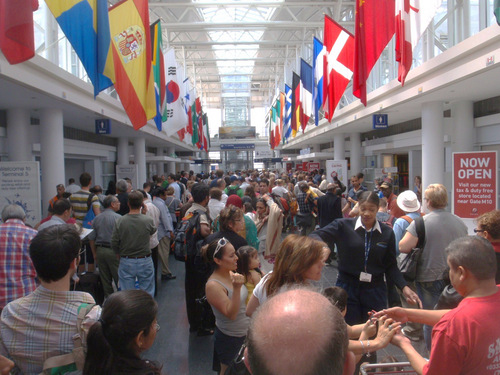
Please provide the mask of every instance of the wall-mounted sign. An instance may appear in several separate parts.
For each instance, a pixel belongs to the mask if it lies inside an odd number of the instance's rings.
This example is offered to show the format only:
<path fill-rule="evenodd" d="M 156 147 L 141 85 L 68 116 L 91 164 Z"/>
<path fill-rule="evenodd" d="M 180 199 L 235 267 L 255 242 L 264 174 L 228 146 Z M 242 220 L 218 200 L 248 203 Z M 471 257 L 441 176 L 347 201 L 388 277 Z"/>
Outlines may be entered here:
<path fill-rule="evenodd" d="M 283 161 L 284 160 L 280 157 L 276 158 L 266 158 L 254 159 L 254 162 L 259 163 L 271 162 L 272 163 L 279 163 Z"/>
<path fill-rule="evenodd" d="M 221 144 L 220 147 L 221 150 L 251 150 L 255 149 L 255 144 Z"/>
<path fill-rule="evenodd" d="M 453 153 L 453 182 L 452 201 L 453 203 L 452 212 L 462 218 L 476 218 L 482 214 L 496 209 L 497 205 L 497 155 L 496 151 L 490 151 L 486 152 L 469 152 Z"/>
<path fill-rule="evenodd" d="M 95 133 L 98 134 L 111 134 L 111 123 L 110 119 L 98 119 L 96 120 L 95 121 Z"/>
<path fill-rule="evenodd" d="M 374 114 L 373 117 L 373 129 L 381 129 L 388 128 L 388 114 Z"/>
<path fill-rule="evenodd" d="M 246 139 L 244 138 L 252 139 L 256 139 L 256 128 L 247 126 L 233 126 L 235 127 L 228 126 L 219 127 L 219 139 Z"/>

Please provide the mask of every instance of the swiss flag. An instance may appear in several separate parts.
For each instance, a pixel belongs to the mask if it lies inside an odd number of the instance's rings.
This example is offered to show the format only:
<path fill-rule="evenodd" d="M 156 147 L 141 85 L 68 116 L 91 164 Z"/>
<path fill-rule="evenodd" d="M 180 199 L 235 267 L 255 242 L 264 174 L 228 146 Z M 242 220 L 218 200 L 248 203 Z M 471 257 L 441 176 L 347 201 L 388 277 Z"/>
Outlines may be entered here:
<path fill-rule="evenodd" d="M 28 60 L 34 56 L 34 35 L 33 12 L 38 9 L 38 0 L 0 0 L 0 48 L 10 64 L 16 64 Z"/>
<path fill-rule="evenodd" d="M 323 66 L 324 71 L 323 76 L 323 105 L 326 117 L 330 123 L 334 112 L 353 74 L 354 64 L 354 37 L 347 31 L 329 17 L 325 15 L 324 40 L 324 45 L 326 49 Z"/>
<path fill-rule="evenodd" d="M 360 99 L 362 103 L 366 106 L 366 82 L 373 67 L 384 49 L 395 33 L 395 0 L 356 0 L 355 37 L 354 65 L 353 84 L 353 94 Z"/>

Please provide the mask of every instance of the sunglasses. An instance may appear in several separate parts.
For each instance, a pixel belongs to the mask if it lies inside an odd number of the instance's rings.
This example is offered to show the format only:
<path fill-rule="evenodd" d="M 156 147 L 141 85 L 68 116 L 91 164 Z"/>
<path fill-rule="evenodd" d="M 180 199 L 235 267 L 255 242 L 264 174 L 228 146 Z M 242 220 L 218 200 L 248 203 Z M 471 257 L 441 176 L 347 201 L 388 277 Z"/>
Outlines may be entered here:
<path fill-rule="evenodd" d="M 218 240 L 216 248 L 213 255 L 214 259 L 215 257 L 220 250 L 229 242 L 223 237 L 224 238 L 219 239 L 219 242 Z"/>

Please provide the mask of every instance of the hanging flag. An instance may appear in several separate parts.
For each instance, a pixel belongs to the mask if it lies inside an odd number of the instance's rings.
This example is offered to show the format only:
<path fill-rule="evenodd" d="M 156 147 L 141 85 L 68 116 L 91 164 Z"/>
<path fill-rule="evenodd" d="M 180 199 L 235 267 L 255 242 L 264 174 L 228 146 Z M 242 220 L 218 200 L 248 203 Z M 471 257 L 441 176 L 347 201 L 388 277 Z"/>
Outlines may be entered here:
<path fill-rule="evenodd" d="M 403 86 L 405 79 L 411 67 L 413 59 L 412 52 L 416 46 L 421 36 L 425 30 L 430 24 L 442 3 L 442 0 L 425 0 L 425 6 L 423 0 L 396 0 L 395 11 L 395 25 L 396 41 L 395 46 L 396 60 L 399 64 L 398 71 L 398 79 Z"/>
<path fill-rule="evenodd" d="M 323 85 L 324 65 L 325 49 L 322 43 L 315 36 L 313 39 L 313 102 L 315 121 L 315 125 L 318 126 L 319 122 L 319 110 L 321 109 L 323 101 Z"/>
<path fill-rule="evenodd" d="M 193 100 L 193 104 L 192 104 L 190 109 L 191 115 L 191 120 L 190 125 L 192 128 L 192 146 L 196 145 L 199 141 L 198 123 L 198 119 L 196 109 L 196 105 L 194 101 Z"/>
<path fill-rule="evenodd" d="M 283 140 L 289 141 L 288 140 L 288 139 L 291 135 L 292 127 L 291 129 L 292 111 L 292 90 L 289 86 L 285 84 L 285 103 L 284 126 L 284 135 Z"/>
<path fill-rule="evenodd" d="M 285 102 L 285 94 L 282 92 L 280 92 L 279 97 L 279 124 L 278 128 L 279 134 L 279 139 L 277 142 L 276 146 L 280 146 L 279 145 L 284 138 L 284 122 Z"/>
<path fill-rule="evenodd" d="M 164 114 L 163 120 L 165 124 L 165 128 L 167 136 L 171 136 L 185 127 L 188 121 L 181 92 L 182 81 L 178 79 L 178 68 L 175 56 L 175 50 L 172 48 L 166 52 L 165 57 L 166 97 L 166 110 Z"/>
<path fill-rule="evenodd" d="M 313 106 L 313 98 L 312 94 L 313 88 L 313 70 L 311 66 L 305 61 L 301 58 L 301 67 L 300 90 L 300 102 L 301 100 L 300 115 L 301 115 L 300 120 L 303 132 L 303 134 L 308 123 L 309 119 L 312 114 Z"/>
<path fill-rule="evenodd" d="M 202 116 L 203 118 L 203 127 L 204 131 L 203 138 L 203 148 L 207 154 L 208 154 L 210 147 L 210 136 L 208 119 L 208 115 L 205 113 L 204 112 Z"/>
<path fill-rule="evenodd" d="M 274 105 L 273 108 L 273 113 L 275 117 L 274 140 L 274 147 L 280 146 L 279 145 L 281 141 L 280 124 L 280 122 L 281 104 L 279 98 L 279 94 L 278 94 Z"/>
<path fill-rule="evenodd" d="M 325 49 L 323 86 L 324 90 L 323 99 L 325 115 L 330 123 L 335 110 L 345 90 L 353 75 L 354 63 L 354 47 L 355 43 L 354 38 L 350 33 L 329 17 L 325 15 L 324 28 L 324 45 Z"/>
<path fill-rule="evenodd" d="M 296 134 L 300 127 L 300 76 L 293 71 L 292 90 L 292 108 L 291 125 L 292 137 L 295 138 Z"/>
<path fill-rule="evenodd" d="M 496 18 L 497 24 L 500 25 L 500 0 L 495 0 L 494 3 L 494 14 Z"/>
<path fill-rule="evenodd" d="M 133 126 L 137 130 L 144 126 L 148 120 L 153 118 L 156 114 L 156 106 L 154 86 L 154 75 L 152 71 L 151 42 L 149 23 L 149 13 L 147 0 L 125 0 L 114 5 L 109 11 L 109 18 L 116 80 L 115 87 L 124 108 Z"/>
<path fill-rule="evenodd" d="M 154 120 L 158 130 L 162 132 L 162 118 L 165 107 L 166 93 L 165 70 L 163 51 L 161 22 L 157 19 L 150 27 L 150 31 L 152 39 L 152 65 L 154 77 L 154 81 L 156 105 L 156 113 Z"/>
<path fill-rule="evenodd" d="M 190 108 L 192 104 L 191 97 L 191 91 L 192 91 L 190 83 L 189 78 L 182 79 L 181 94 L 182 98 L 181 101 L 184 107 L 185 112 L 187 117 L 185 126 L 177 132 L 180 140 L 185 142 L 187 144 L 191 145 L 192 126 L 192 122 Z M 179 77 L 183 76 L 183 70 L 179 68 L 177 72 Z"/>
<path fill-rule="evenodd" d="M 272 118 L 272 106 L 271 106 L 266 117 L 266 123 L 268 128 L 269 136 L 269 144 L 271 149 L 274 149 L 274 126 Z"/>
<path fill-rule="evenodd" d="M 199 97 L 198 96 L 195 100 L 195 106 L 197 118 L 198 132 L 198 139 L 196 145 L 197 145 L 198 149 L 202 149 L 203 139 L 203 127 L 202 108 L 201 101 Z"/>
<path fill-rule="evenodd" d="M 46 0 L 46 4 L 57 21 L 61 29 L 77 54 L 91 81 L 94 87 L 94 97 L 98 95 L 101 91 L 113 85 L 114 75 L 113 56 L 110 52 L 111 46 L 110 30 L 107 3 L 107 0 L 76 0 L 72 1 L 62 0 Z"/>
<path fill-rule="evenodd" d="M 32 58 L 35 54 L 34 47 L 34 35 L 33 12 L 38 9 L 38 0 L 0 0 L 0 49 L 10 64 L 17 64 Z"/>
<path fill-rule="evenodd" d="M 360 99 L 362 103 L 366 106 L 366 82 L 373 67 L 384 49 L 394 34 L 395 30 L 395 0 L 356 0 L 355 35 L 354 69 L 353 84 L 353 94 Z"/>

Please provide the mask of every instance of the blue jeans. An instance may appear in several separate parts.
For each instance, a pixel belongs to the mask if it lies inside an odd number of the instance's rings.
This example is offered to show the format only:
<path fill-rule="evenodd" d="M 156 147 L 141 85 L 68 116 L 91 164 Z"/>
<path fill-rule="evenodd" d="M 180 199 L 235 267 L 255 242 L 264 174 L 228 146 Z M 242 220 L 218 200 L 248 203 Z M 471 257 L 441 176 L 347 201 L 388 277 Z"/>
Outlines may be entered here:
<path fill-rule="evenodd" d="M 152 296 L 154 296 L 155 287 L 154 284 L 154 268 L 152 258 L 151 257 L 137 259 L 127 258 L 120 258 L 118 273 L 121 290 L 127 290 L 136 289 L 135 284 L 136 278 L 137 278 L 139 289 L 146 291 Z"/>
<path fill-rule="evenodd" d="M 415 282 L 418 296 L 422 302 L 423 309 L 433 310 L 441 294 L 445 287 L 445 282 L 441 280 L 430 282 Z M 431 347 L 431 340 L 432 326 L 424 325 L 423 329 L 426 346 L 430 353 Z"/>

